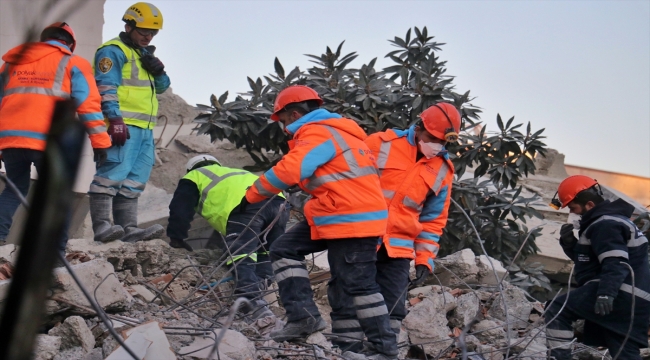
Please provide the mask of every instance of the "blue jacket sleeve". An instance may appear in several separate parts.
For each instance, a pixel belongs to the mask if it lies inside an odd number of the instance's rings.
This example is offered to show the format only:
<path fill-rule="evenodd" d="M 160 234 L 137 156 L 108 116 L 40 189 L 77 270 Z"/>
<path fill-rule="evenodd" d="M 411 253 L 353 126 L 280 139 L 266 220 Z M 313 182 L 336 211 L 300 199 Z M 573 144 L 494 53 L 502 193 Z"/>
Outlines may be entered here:
<path fill-rule="evenodd" d="M 157 76 L 154 77 L 154 83 L 156 94 L 161 94 L 165 92 L 170 86 L 171 83 L 169 78 L 167 74 L 165 72 L 164 74 Z"/>
<path fill-rule="evenodd" d="M 183 240 L 187 238 L 190 227 L 195 214 L 195 208 L 198 204 L 200 199 L 200 193 L 196 183 L 186 179 L 181 179 L 174 194 L 169 206 L 170 211 L 170 215 L 168 220 L 167 235 L 170 239 L 176 239 Z"/>
<path fill-rule="evenodd" d="M 588 235 L 591 239 L 593 249 L 601 264 L 600 283 L 599 281 L 598 295 L 606 295 L 616 297 L 620 287 L 629 274 L 629 268 L 620 262 L 628 263 L 628 251 L 626 239 L 630 237 L 629 229 L 625 226 L 615 221 L 605 220 L 593 225 Z"/>
<path fill-rule="evenodd" d="M 127 60 L 125 55 L 119 47 L 114 45 L 111 45 L 99 48 L 95 55 L 94 70 L 96 83 L 101 96 L 101 106 L 103 115 L 107 118 L 118 117 L 122 116 L 117 95 L 117 90 L 122 82 L 122 69 Z"/>

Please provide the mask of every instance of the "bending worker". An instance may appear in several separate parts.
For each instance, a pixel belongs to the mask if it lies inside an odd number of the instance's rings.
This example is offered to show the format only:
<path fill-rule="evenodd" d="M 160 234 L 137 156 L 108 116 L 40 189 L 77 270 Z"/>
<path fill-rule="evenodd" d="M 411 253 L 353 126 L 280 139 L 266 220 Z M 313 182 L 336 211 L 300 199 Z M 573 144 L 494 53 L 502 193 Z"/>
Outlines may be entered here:
<path fill-rule="evenodd" d="M 163 26 L 162 13 L 152 4 L 140 2 L 128 8 L 122 19 L 126 23 L 125 30 L 117 37 L 103 44 L 95 53 L 95 79 L 101 95 L 102 112 L 108 122 L 108 132 L 112 139 L 113 145 L 108 151 L 107 161 L 98 168 L 89 190 L 90 210 L 95 241 L 106 242 L 119 239 L 126 242 L 133 242 L 158 238 L 164 234 L 164 228 L 158 223 L 146 229 L 138 229 L 137 212 L 138 199 L 149 179 L 155 158 L 154 149 L 153 128 L 156 124 L 158 108 L 157 94 L 163 93 L 171 84 L 160 60 L 153 55 L 155 47 L 148 44 Z M 110 222 L 112 212 L 114 225 Z"/>
<path fill-rule="evenodd" d="M 232 257 L 228 262 L 229 267 L 235 267 L 233 277 L 236 278 L 235 293 L 246 297 L 255 304 L 254 309 L 244 309 L 244 313 L 249 313 L 253 319 L 272 315 L 260 292 L 266 288 L 265 281 L 272 279 L 272 269 L 266 250 L 284 231 L 290 214 L 281 195 L 243 208 L 238 205 L 248 189 L 259 177 L 244 170 L 228 168 L 221 165 L 215 157 L 208 155 L 198 155 L 189 160 L 186 167 L 188 173 L 180 180 L 169 207 L 170 213 L 167 235 L 171 240 L 170 245 L 175 248 L 183 248 L 192 252 L 191 246 L 183 241 L 186 237 L 196 211 L 217 231 L 224 235 L 228 248 L 232 253 Z"/>
<path fill-rule="evenodd" d="M 648 265 L 648 240 L 630 219 L 635 207 L 621 199 L 612 202 L 603 199 L 602 192 L 596 181 L 583 175 L 575 175 L 565 179 L 560 185 L 551 205 L 556 208 L 569 206 L 570 213 L 582 216 L 578 225 L 579 239 L 574 236 L 574 224 L 563 224 L 560 233 L 560 244 L 568 257 L 573 260 L 575 277 L 579 287 L 558 298 L 546 306 L 547 340 L 551 356 L 559 360 L 570 360 L 572 356 L 573 322 L 578 319 L 585 319 L 584 334 L 585 345 L 606 346 L 613 358 L 620 352 L 617 359 L 641 359 L 640 348 L 648 348 L 648 332 L 650 313 L 650 271 Z"/>
<path fill-rule="evenodd" d="M 74 30 L 64 22 L 57 22 L 42 30 L 40 42 L 23 44 L 12 49 L 1 58 L 6 62 L 0 69 L 0 148 L 6 168 L 6 175 L 17 187 L 23 195 L 27 194 L 30 184 L 30 168 L 33 163 L 39 175 L 42 174 L 46 135 L 49 131 L 56 101 L 69 98 L 74 101 L 78 117 L 86 126 L 95 155 L 95 161 L 101 164 L 106 158 L 106 149 L 111 146 L 111 141 L 107 133 L 100 107 L 100 96 L 93 77 L 90 63 L 81 57 L 73 54 L 76 46 Z M 4 245 L 12 223 L 12 218 L 20 202 L 18 198 L 7 185 L 0 196 L 0 245 Z M 67 240 L 67 228 L 60 242 L 60 251 L 65 251 Z"/>
<path fill-rule="evenodd" d="M 241 204 L 258 203 L 296 184 L 312 196 L 305 205 L 305 221 L 297 224 L 272 244 L 270 253 L 281 300 L 286 310 L 288 322 L 283 329 L 270 332 L 270 337 L 279 342 L 308 335 L 325 328 L 326 324 L 315 305 L 304 259 L 307 254 L 327 250 L 332 275 L 337 277 L 342 290 L 352 299 L 362 330 L 378 352 L 375 356 L 379 358 L 397 359 L 396 339 L 390 328 L 387 308 L 375 280 L 376 247 L 379 237 L 385 233 L 387 213 L 372 155 L 364 142 L 366 134 L 354 121 L 320 108 L 323 103 L 317 92 L 306 86 L 290 86 L 277 94 L 271 119 L 282 123 L 293 139 L 290 144 L 291 149 L 276 165 L 261 176 L 247 192 Z"/>
<path fill-rule="evenodd" d="M 432 272 L 439 247 L 438 243 L 447 219 L 454 173 L 454 168 L 445 149 L 447 142 L 457 141 L 461 121 L 460 114 L 452 104 L 438 103 L 425 110 L 420 116 L 420 121 L 405 130 L 393 129 L 370 135 L 365 141 L 377 160 L 383 194 L 388 207 L 388 226 L 378 251 L 376 280 L 390 312 L 391 329 L 399 336 L 401 322 L 406 316 L 406 291 L 409 284 L 409 270 L 411 260 L 415 260 L 416 278 L 412 285 L 421 285 Z M 332 293 L 332 333 L 340 336 L 332 341 L 341 348 L 353 352 L 368 352 L 362 346 L 363 334 L 350 300 L 340 289 L 337 278 L 333 276 L 329 289 Z"/>

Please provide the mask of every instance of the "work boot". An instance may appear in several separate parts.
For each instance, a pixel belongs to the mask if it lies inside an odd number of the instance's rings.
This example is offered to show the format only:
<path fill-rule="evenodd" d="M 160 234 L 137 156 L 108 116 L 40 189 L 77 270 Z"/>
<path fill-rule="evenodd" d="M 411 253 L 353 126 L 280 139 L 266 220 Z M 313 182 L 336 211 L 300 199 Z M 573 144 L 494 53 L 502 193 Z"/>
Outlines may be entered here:
<path fill-rule="evenodd" d="M 170 239 L 170 247 L 175 248 L 179 248 L 185 249 L 190 252 L 194 251 L 193 250 L 193 247 L 192 249 L 191 245 L 184 241 L 179 239 L 172 239 L 174 238 Z"/>
<path fill-rule="evenodd" d="M 114 197 L 113 202 L 113 216 L 115 223 L 121 226 L 124 230 L 123 242 L 134 243 L 138 241 L 148 240 L 161 237 L 164 232 L 164 228 L 160 224 L 155 224 L 145 229 L 141 229 L 137 227 L 137 210 L 138 198 L 127 198 L 119 195 Z"/>
<path fill-rule="evenodd" d="M 89 196 L 90 211 L 94 236 L 94 241 L 108 242 L 120 239 L 124 236 L 124 229 L 119 225 L 112 225 L 110 217 L 112 208 L 113 196 L 105 194 L 97 194 L 91 193 Z"/>
<path fill-rule="evenodd" d="M 243 304 L 240 308 L 241 313 L 248 323 L 251 323 L 259 319 L 267 317 L 275 317 L 275 314 L 268 308 L 266 300 L 261 299 L 256 300 L 251 300 L 251 305 Z"/>
<path fill-rule="evenodd" d="M 298 338 L 306 337 L 316 332 L 324 329 L 327 327 L 327 323 L 319 316 L 315 318 L 310 317 L 296 321 L 288 322 L 283 329 L 270 332 L 270 336 L 276 343 Z"/>

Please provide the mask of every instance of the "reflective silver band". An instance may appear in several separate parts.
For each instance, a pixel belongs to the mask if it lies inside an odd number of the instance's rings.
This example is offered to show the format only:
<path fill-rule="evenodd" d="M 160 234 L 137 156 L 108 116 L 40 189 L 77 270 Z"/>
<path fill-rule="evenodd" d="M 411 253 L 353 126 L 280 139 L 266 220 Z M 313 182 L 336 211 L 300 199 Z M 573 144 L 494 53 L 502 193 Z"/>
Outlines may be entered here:
<path fill-rule="evenodd" d="M 630 238 L 627 243 L 627 247 L 635 247 L 640 246 L 648 242 L 647 238 L 643 235 L 638 238 L 636 238 L 637 231 L 638 229 L 631 221 L 627 221 L 618 217 L 608 215 L 604 215 L 599 218 L 587 227 L 583 232 L 579 239 L 578 244 L 585 245 L 591 245 L 591 240 L 586 237 L 587 230 L 592 226 L 597 223 L 606 220 L 610 220 L 618 222 L 627 226 L 630 232 Z"/>
<path fill-rule="evenodd" d="M 598 255 L 598 259 L 600 263 L 601 262 L 606 258 L 613 257 L 619 257 L 627 259 L 629 258 L 628 253 L 627 251 L 617 250 L 613 250 L 605 252 L 604 252 Z"/>
<path fill-rule="evenodd" d="M 431 189 L 437 196 L 443 181 L 449 171 L 449 167 L 446 162 L 443 162 L 443 163 L 437 175 L 434 183 Z"/>
<path fill-rule="evenodd" d="M 405 206 L 410 208 L 418 212 L 418 213 L 422 211 L 423 207 L 422 205 L 416 202 L 409 197 L 407 196 L 405 196 L 402 202 Z"/>
<path fill-rule="evenodd" d="M 122 187 L 127 186 L 134 189 L 144 190 L 146 185 L 147 184 L 142 183 L 129 179 L 125 179 L 122 183 Z"/>
<path fill-rule="evenodd" d="M 123 118 L 130 118 L 138 120 L 149 121 L 150 121 L 155 124 L 157 119 L 156 118 L 156 117 L 149 114 L 127 111 L 121 111 Z"/>
<path fill-rule="evenodd" d="M 111 101 L 118 101 L 118 97 L 117 94 L 106 94 L 101 96 L 101 100 L 102 102 Z"/>
<path fill-rule="evenodd" d="M 358 309 L 356 310 L 357 318 L 360 319 L 364 319 L 378 316 L 387 315 L 388 313 L 386 305 L 381 305 L 376 307 L 364 309 Z"/>
<path fill-rule="evenodd" d="M 98 85 L 98 90 L 101 92 L 112 90 L 117 90 L 117 87 L 112 85 Z"/>
<path fill-rule="evenodd" d="M 416 252 L 419 251 L 428 251 L 433 253 L 437 255 L 439 248 L 440 247 L 432 244 L 420 242 L 415 242 L 415 243 L 414 247 Z"/>
<path fill-rule="evenodd" d="M 568 330 L 550 329 L 547 328 L 546 331 L 547 336 L 565 339 L 572 340 L 574 336 L 574 332 L 572 330 Z"/>
<path fill-rule="evenodd" d="M 390 151 L 390 150 L 392 143 L 390 142 L 382 142 L 381 146 L 380 147 L 380 151 L 377 157 L 377 164 L 378 168 L 382 169 L 385 168 Z"/>
<path fill-rule="evenodd" d="M 571 349 L 572 341 L 559 341 L 547 339 L 547 344 L 550 349 Z"/>
<path fill-rule="evenodd" d="M 650 294 L 647 292 L 643 290 L 636 287 L 634 289 L 634 295 L 638 297 L 647 301 L 650 301 Z M 632 286 L 628 284 L 622 284 L 620 288 L 620 290 L 626 292 L 630 294 L 632 294 Z"/>
<path fill-rule="evenodd" d="M 36 94 L 49 96 L 53 96 L 68 99 L 66 98 L 70 98 L 70 94 L 59 90 L 55 90 L 47 88 L 37 87 L 14 87 L 16 88 L 7 89 L 4 93 L 6 96 L 16 94 Z"/>
<path fill-rule="evenodd" d="M 332 329 L 343 329 L 356 328 L 360 328 L 361 326 L 358 320 L 354 319 L 349 319 L 345 320 L 333 320 L 332 323 Z"/>
<path fill-rule="evenodd" d="M 395 193 L 395 191 L 390 190 L 382 189 L 382 192 L 385 198 L 390 199 L 392 199 L 394 197 Z"/>
<path fill-rule="evenodd" d="M 306 262 L 289 259 L 283 258 L 276 261 L 272 262 L 272 268 L 274 272 L 284 267 L 291 266 L 305 267 L 305 263 Z"/>
<path fill-rule="evenodd" d="M 131 199 L 139 197 L 141 195 L 141 191 L 134 191 L 128 188 L 124 187 L 123 187 L 119 189 L 118 194 Z"/>
<path fill-rule="evenodd" d="M 259 179 L 255 181 L 254 186 L 257 190 L 260 195 L 267 197 L 271 197 L 275 195 L 273 192 L 266 190 L 262 184 L 260 179 Z"/>
<path fill-rule="evenodd" d="M 355 306 L 360 306 L 383 302 L 384 300 L 383 296 L 379 293 L 375 293 L 370 295 L 362 296 L 357 296 L 353 297 L 353 302 Z"/>
<path fill-rule="evenodd" d="M 122 186 L 122 181 L 117 181 L 106 178 L 95 176 L 94 175 L 93 181 L 99 184 L 100 185 L 110 187 L 114 187 L 118 188 Z"/>
<path fill-rule="evenodd" d="M 85 128 L 87 129 L 87 133 L 90 135 L 106 132 L 107 130 L 106 126 L 101 125 L 103 126 L 98 126 L 90 128 Z"/>
<path fill-rule="evenodd" d="M 377 174 L 377 169 L 373 166 L 368 166 L 366 167 L 358 168 L 348 171 L 324 175 L 316 177 L 310 177 L 310 182 L 304 187 L 309 190 L 312 191 L 321 186 L 327 183 L 341 180 L 346 179 L 352 179 L 364 176 Z"/>
<path fill-rule="evenodd" d="M 280 282 L 288 278 L 293 277 L 299 277 L 308 279 L 309 275 L 307 270 L 303 268 L 288 268 L 284 270 L 275 274 L 275 281 L 279 283 Z"/>
<path fill-rule="evenodd" d="M 91 183 L 91 184 L 89 188 L 89 193 L 93 193 L 106 194 L 113 196 L 117 195 L 117 189 L 113 187 L 109 187 L 97 185 L 98 184 Z"/>

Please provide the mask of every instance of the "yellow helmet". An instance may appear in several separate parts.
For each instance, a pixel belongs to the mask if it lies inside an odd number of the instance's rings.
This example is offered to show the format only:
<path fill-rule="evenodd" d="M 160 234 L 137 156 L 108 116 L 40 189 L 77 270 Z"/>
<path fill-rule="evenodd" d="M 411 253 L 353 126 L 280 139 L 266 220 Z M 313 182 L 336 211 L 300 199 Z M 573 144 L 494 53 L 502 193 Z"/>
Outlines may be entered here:
<path fill-rule="evenodd" d="M 149 3 L 143 2 L 138 2 L 127 9 L 122 19 L 126 23 L 134 22 L 136 27 L 140 28 L 161 30 L 163 26 L 163 16 L 159 9 L 155 6 Z"/>

